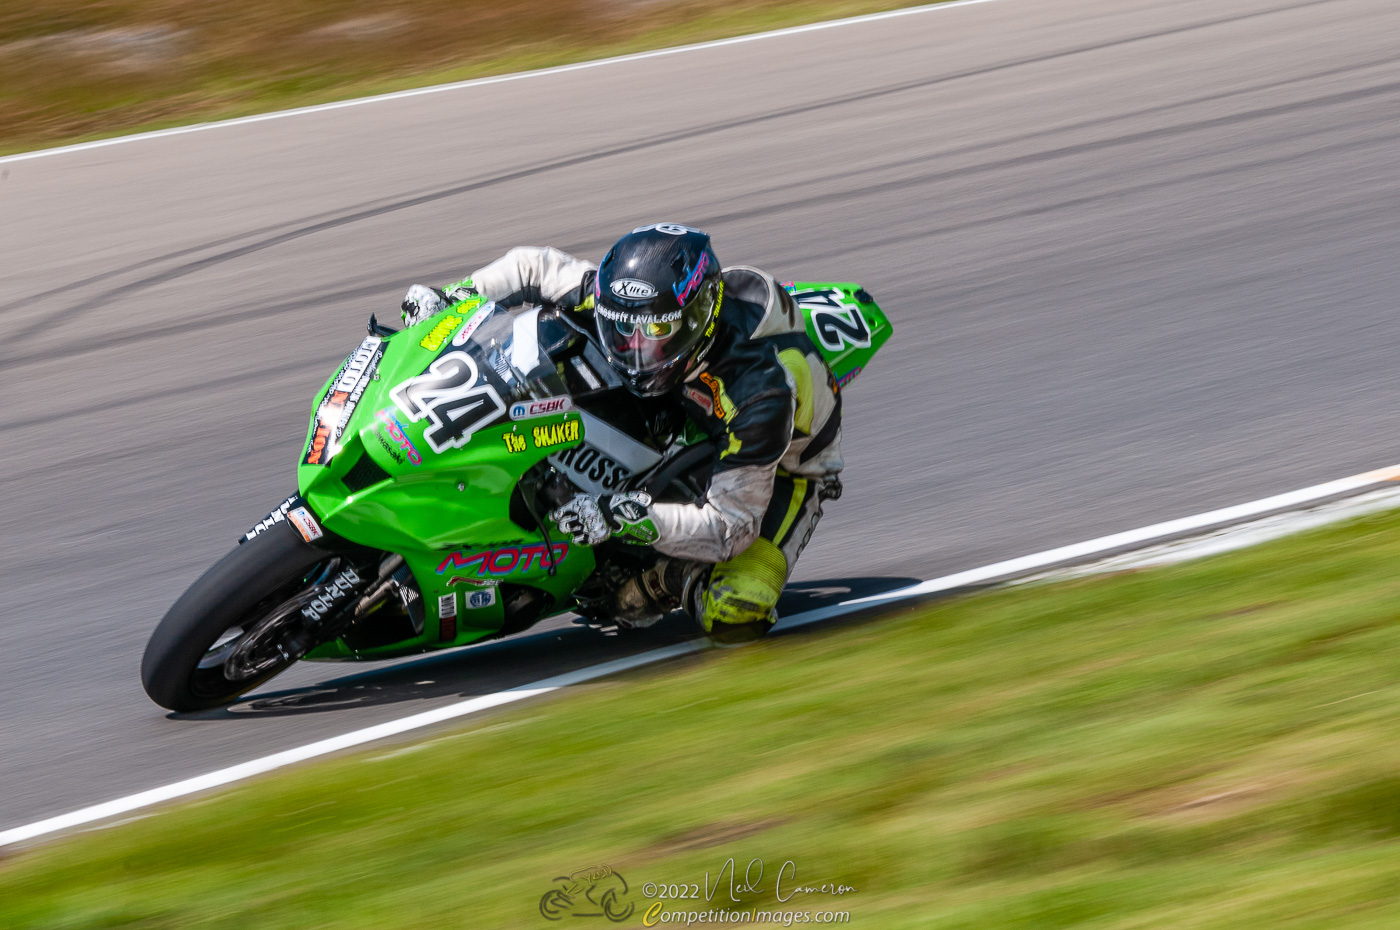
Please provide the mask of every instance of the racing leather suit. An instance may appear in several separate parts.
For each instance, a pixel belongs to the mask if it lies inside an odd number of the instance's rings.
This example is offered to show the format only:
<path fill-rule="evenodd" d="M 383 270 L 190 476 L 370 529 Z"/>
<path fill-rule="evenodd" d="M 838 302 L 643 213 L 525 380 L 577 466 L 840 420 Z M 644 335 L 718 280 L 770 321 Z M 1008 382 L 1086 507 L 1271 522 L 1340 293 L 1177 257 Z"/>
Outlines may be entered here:
<path fill-rule="evenodd" d="M 714 566 L 696 606 L 705 630 L 722 641 L 731 632 L 739 639 L 760 635 L 771 625 L 778 596 L 820 517 L 824 500 L 839 496 L 841 399 L 832 373 L 806 333 L 803 315 L 787 292 L 768 273 L 737 265 L 722 270 L 724 289 L 716 340 L 700 366 L 673 393 L 684 410 L 718 445 L 718 459 L 705 496 L 696 504 L 654 503 L 650 515 L 660 535 L 653 546 L 666 557 Z M 525 304 L 549 304 L 591 314 L 593 265 L 553 248 L 518 247 L 459 283 L 509 309 Z"/>

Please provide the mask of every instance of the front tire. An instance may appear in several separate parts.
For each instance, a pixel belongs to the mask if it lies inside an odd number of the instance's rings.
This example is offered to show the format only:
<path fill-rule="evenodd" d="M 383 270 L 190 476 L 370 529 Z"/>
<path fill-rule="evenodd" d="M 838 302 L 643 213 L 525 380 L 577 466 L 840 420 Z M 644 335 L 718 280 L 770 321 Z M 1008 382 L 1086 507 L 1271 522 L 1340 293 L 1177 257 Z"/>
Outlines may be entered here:
<path fill-rule="evenodd" d="M 229 680 L 217 658 L 216 644 L 230 641 L 226 635 L 237 629 L 250 630 L 271 611 L 302 588 L 310 570 L 335 557 L 306 543 L 290 525 L 281 521 L 236 548 L 208 569 L 172 606 L 150 637 L 142 662 L 141 675 L 144 688 L 153 702 L 178 713 L 221 707 L 278 674 L 295 661 L 295 657 L 243 679 Z"/>

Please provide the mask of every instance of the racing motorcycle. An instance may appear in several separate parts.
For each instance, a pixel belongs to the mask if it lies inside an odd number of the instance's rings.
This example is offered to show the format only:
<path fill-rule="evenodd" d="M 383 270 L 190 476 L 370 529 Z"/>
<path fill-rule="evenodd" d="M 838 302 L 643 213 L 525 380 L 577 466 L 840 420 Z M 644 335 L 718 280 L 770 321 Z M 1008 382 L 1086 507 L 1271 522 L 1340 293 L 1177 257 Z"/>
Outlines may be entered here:
<path fill-rule="evenodd" d="M 708 436 L 664 399 L 640 399 L 628 391 L 590 334 L 565 312 L 539 308 L 516 314 L 474 297 L 401 331 L 369 319 L 369 334 L 320 388 L 297 470 L 297 490 L 238 540 L 240 544 L 205 572 L 171 607 L 148 641 L 140 673 L 148 696 L 166 709 L 188 712 L 224 705 L 303 660 L 373 660 L 454 647 L 517 633 L 550 616 L 570 612 L 606 625 L 620 587 L 655 562 L 651 548 L 613 541 L 587 548 L 553 536 L 546 514 L 575 494 L 647 490 L 655 500 L 689 502 L 703 495 L 717 451 Z M 859 284 L 786 283 L 841 390 L 858 376 L 893 330 L 886 316 Z"/>

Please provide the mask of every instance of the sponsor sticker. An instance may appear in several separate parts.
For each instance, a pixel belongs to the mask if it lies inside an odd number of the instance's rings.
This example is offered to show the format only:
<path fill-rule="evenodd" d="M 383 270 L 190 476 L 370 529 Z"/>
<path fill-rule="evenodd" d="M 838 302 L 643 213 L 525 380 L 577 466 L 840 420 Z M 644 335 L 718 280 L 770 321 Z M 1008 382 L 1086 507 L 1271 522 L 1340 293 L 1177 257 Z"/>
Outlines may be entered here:
<path fill-rule="evenodd" d="M 382 340 L 374 335 L 366 338 L 349 358 L 340 377 L 334 386 L 334 390 L 348 392 L 352 391 L 369 371 L 371 366 L 377 356 Z"/>
<path fill-rule="evenodd" d="M 494 303 L 488 302 L 473 314 L 452 338 L 453 347 L 459 347 L 467 342 L 475 331 L 494 311 L 496 306 Z"/>
<path fill-rule="evenodd" d="M 613 490 L 622 486 L 634 472 L 601 450 L 584 443 L 557 455 L 560 464 L 568 470 L 572 479 L 577 483 L 600 492 Z"/>
<path fill-rule="evenodd" d="M 457 614 L 456 592 L 450 592 L 438 597 L 439 629 L 439 641 L 448 642 L 455 639 L 457 634 L 456 618 Z"/>
<path fill-rule="evenodd" d="M 549 461 L 580 489 L 597 494 L 620 490 L 631 476 L 646 470 L 660 461 L 661 455 L 602 420 L 581 410 L 578 415 L 582 421 L 584 439 L 579 444 L 564 448 L 550 455 Z"/>
<path fill-rule="evenodd" d="M 547 416 L 567 411 L 572 409 L 572 398 L 568 396 L 558 396 L 517 402 L 511 405 L 509 413 L 511 420 L 517 420 Z"/>
<path fill-rule="evenodd" d="M 457 326 L 463 322 L 463 318 L 454 314 L 449 313 L 438 322 L 420 342 L 420 346 L 431 351 L 438 350 Z"/>
<path fill-rule="evenodd" d="M 505 547 L 473 553 L 456 552 L 446 557 L 437 568 L 437 574 L 441 575 L 449 571 L 475 567 L 477 577 L 502 576 L 532 571 L 532 569 L 545 570 L 552 565 L 562 564 L 566 559 L 570 548 L 568 543 L 556 543 L 549 550 L 543 543 L 531 545 Z M 449 586 L 459 583 L 472 584 L 471 580 L 465 577 L 454 577 L 448 581 Z"/>
<path fill-rule="evenodd" d="M 386 408 L 377 412 L 376 416 L 380 421 L 387 435 L 415 468 L 422 464 L 421 454 L 406 434 L 403 424 L 396 417 L 393 408 Z M 393 454 L 393 448 L 381 435 L 380 440 L 391 453 L 396 461 L 404 461 L 401 457 Z"/>
<path fill-rule="evenodd" d="M 714 416 L 714 408 L 712 400 L 709 394 L 702 390 L 692 385 L 686 385 L 683 390 L 684 395 L 703 410 L 707 416 Z"/>
<path fill-rule="evenodd" d="M 692 296 L 702 280 L 709 263 L 709 252 L 703 252 L 700 256 L 693 269 L 689 270 L 687 275 L 683 280 L 672 285 L 678 303 L 684 305 Z"/>
<path fill-rule="evenodd" d="M 352 567 L 347 567 L 341 572 L 326 586 L 324 591 L 302 608 L 301 614 L 312 621 L 320 621 L 349 594 L 353 592 L 355 585 L 359 584 L 362 580 Z"/>
<path fill-rule="evenodd" d="M 471 609 L 479 609 L 489 607 L 495 604 L 497 599 L 497 589 L 493 586 L 468 592 L 465 597 L 465 606 Z"/>
<path fill-rule="evenodd" d="M 596 314 L 610 320 L 640 324 L 655 322 L 668 322 L 681 319 L 683 310 L 679 309 L 662 314 L 638 314 L 619 311 L 600 305 L 594 308 Z"/>
<path fill-rule="evenodd" d="M 532 431 L 532 437 L 535 448 L 540 449 L 550 448 L 568 443 L 577 442 L 581 437 L 580 421 L 576 419 L 561 423 L 544 426 L 535 426 Z"/>
<path fill-rule="evenodd" d="M 323 537 L 324 533 L 318 522 L 305 506 L 290 509 L 287 514 L 287 519 L 299 532 L 306 542 L 312 542 Z"/>
<path fill-rule="evenodd" d="M 331 389 L 319 404 L 315 417 L 315 428 L 302 463 L 313 465 L 327 465 L 338 451 L 339 440 L 370 380 L 383 352 L 383 339 L 372 335 L 364 340 L 354 353 L 346 360 Z"/>
<path fill-rule="evenodd" d="M 668 223 L 656 223 L 638 227 L 631 231 L 637 233 L 650 230 L 655 230 L 664 234 L 678 236 L 690 233 L 698 233 L 703 235 L 704 233 L 700 230 L 680 224 Z"/>
<path fill-rule="evenodd" d="M 637 279 L 625 278 L 614 281 L 609 288 L 613 294 L 622 299 L 632 301 L 640 301 L 649 300 L 657 296 L 657 290 L 650 283 Z"/>
<path fill-rule="evenodd" d="M 722 381 L 707 372 L 702 372 L 699 376 L 700 381 L 709 389 L 713 403 L 713 415 L 728 422 L 733 416 L 732 404 L 726 406 L 727 395 Z"/>
<path fill-rule="evenodd" d="M 265 518 L 244 534 L 240 542 L 250 541 L 277 523 L 284 521 L 288 511 L 296 500 L 298 496 L 294 495 L 284 501 Z"/>

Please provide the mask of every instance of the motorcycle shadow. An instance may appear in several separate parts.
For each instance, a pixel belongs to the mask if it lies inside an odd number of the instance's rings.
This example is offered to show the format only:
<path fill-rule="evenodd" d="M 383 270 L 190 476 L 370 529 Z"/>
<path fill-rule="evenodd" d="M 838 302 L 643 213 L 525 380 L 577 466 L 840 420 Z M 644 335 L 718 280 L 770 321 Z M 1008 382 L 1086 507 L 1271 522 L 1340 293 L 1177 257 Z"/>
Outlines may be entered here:
<path fill-rule="evenodd" d="M 467 699 L 519 687 L 585 667 L 700 637 L 702 632 L 689 617 L 676 612 L 649 629 L 623 632 L 581 625 L 571 617 L 555 618 L 515 636 L 430 655 L 415 657 L 299 687 L 253 693 L 220 710 L 188 714 L 171 714 L 172 718 L 198 720 L 242 720 L 305 715 L 415 702 L 441 703 L 445 699 Z M 780 615 L 788 616 L 914 584 L 918 579 L 891 577 L 858 577 L 795 582 L 786 587 L 778 606 Z M 330 668 L 326 665 L 307 663 L 299 668 Z M 842 617 L 801 629 L 816 629 Z"/>

